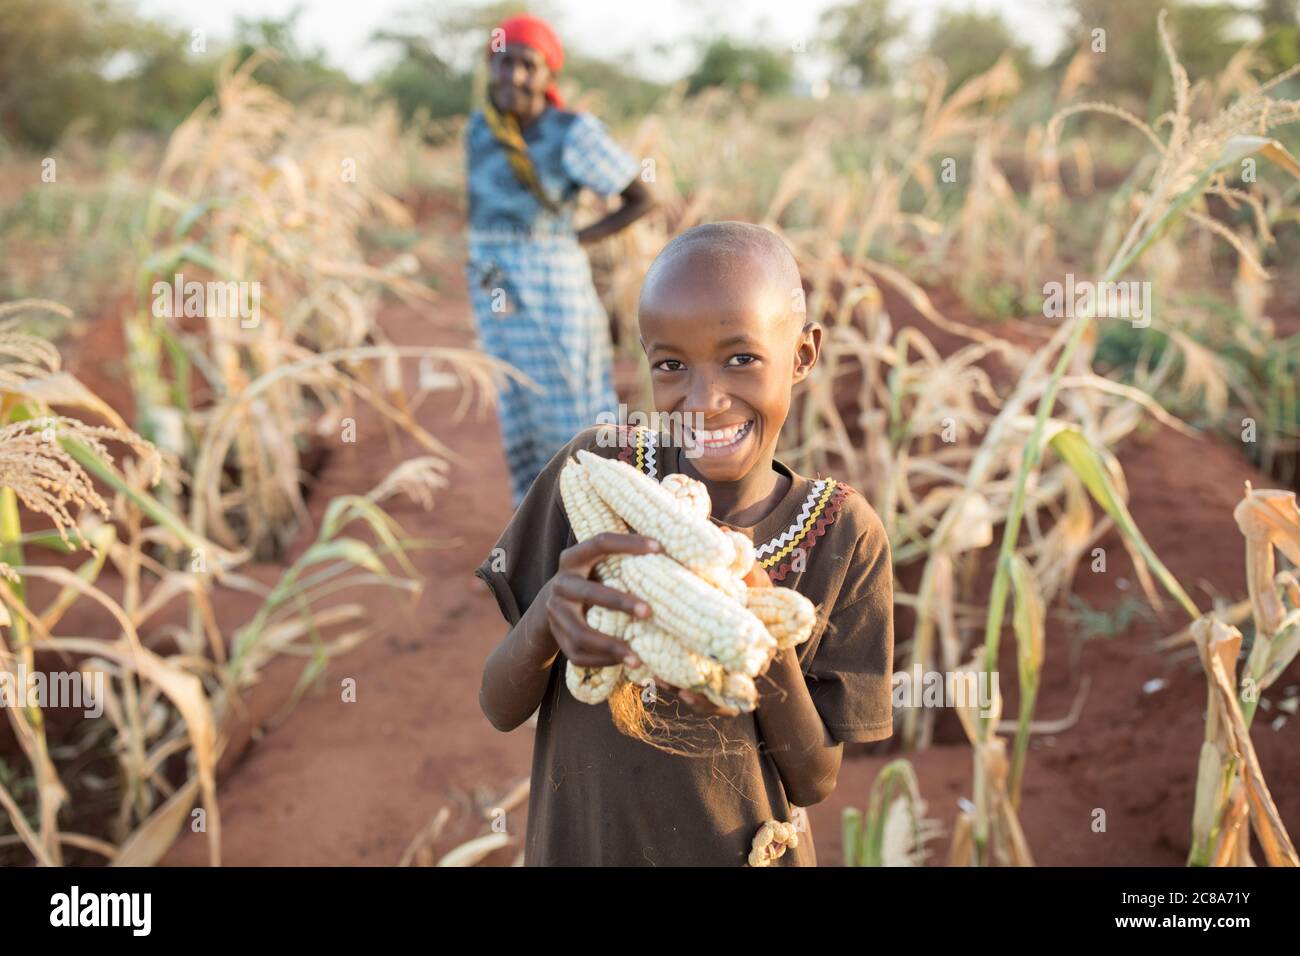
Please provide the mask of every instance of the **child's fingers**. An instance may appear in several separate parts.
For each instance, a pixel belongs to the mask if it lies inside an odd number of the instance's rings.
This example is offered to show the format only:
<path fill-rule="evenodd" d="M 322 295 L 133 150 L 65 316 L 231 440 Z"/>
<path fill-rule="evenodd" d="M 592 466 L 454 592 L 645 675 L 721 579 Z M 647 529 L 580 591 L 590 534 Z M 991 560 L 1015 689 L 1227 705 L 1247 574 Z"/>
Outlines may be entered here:
<path fill-rule="evenodd" d="M 609 532 L 604 532 L 580 542 L 568 550 L 571 559 L 586 566 L 592 566 L 602 558 L 611 554 L 641 554 L 661 552 L 663 547 L 657 540 L 640 535 Z"/>
<path fill-rule="evenodd" d="M 558 596 L 584 606 L 598 606 L 620 611 L 641 619 L 648 618 L 652 612 L 649 605 L 634 596 L 586 578 L 580 578 L 575 575 L 567 575 L 562 578 L 557 578 L 555 589 Z"/>
<path fill-rule="evenodd" d="M 587 626 L 581 615 L 581 606 L 565 600 L 552 609 L 550 622 L 553 636 L 566 657 L 576 665 L 590 667 L 602 667 L 620 664 L 639 667 L 640 661 L 626 644 Z"/>

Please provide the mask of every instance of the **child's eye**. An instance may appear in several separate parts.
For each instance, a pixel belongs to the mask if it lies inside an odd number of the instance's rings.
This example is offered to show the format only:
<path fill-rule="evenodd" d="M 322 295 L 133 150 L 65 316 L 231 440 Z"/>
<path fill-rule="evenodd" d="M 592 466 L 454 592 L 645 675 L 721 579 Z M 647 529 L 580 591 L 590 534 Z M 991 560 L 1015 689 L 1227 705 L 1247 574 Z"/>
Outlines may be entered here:
<path fill-rule="evenodd" d="M 742 366 L 750 364 L 758 360 L 756 356 L 747 353 L 743 353 L 732 356 L 728 361 L 728 366 Z"/>
<path fill-rule="evenodd" d="M 681 371 L 685 367 L 679 360 L 673 359 L 665 359 L 655 364 L 654 368 L 658 370 L 669 372 Z"/>

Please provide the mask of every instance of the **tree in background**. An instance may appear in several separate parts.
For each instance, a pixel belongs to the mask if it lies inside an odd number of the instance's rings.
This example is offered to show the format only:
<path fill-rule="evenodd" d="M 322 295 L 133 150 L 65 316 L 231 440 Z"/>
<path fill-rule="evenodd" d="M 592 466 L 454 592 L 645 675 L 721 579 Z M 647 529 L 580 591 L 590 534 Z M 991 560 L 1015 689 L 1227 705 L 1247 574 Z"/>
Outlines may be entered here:
<path fill-rule="evenodd" d="M 640 117 L 651 109 L 668 88 L 664 85 L 647 80 L 612 62 L 575 54 L 568 54 L 562 75 L 583 91 L 593 91 L 599 94 L 600 102 L 599 111 L 603 120 L 613 122 Z"/>
<path fill-rule="evenodd" d="M 234 46 L 237 62 L 242 62 L 259 49 L 269 49 L 275 51 L 276 59 L 258 68 L 257 75 L 260 82 L 270 87 L 291 102 L 300 102 L 316 95 L 346 94 L 356 92 L 356 87 L 346 73 L 327 64 L 325 52 L 321 49 L 307 50 L 297 42 L 298 21 L 303 11 L 301 6 L 295 6 L 288 14 L 278 19 L 273 17 L 236 18 Z"/>
<path fill-rule="evenodd" d="M 1166 0 L 1071 0 L 1074 21 L 1068 31 L 1069 40 L 1061 56 L 1065 61 L 1079 49 L 1095 42 L 1095 30 L 1104 30 L 1105 49 L 1097 61 L 1097 85 L 1107 90 L 1108 98 L 1128 98 L 1131 102 L 1148 103 L 1148 118 L 1166 109 L 1169 89 L 1168 66 L 1161 54 L 1155 24 L 1160 9 L 1168 9 L 1168 23 L 1182 62 L 1193 80 L 1220 72 L 1241 43 L 1229 38 L 1232 23 L 1242 12 L 1228 4 L 1179 4 Z"/>
<path fill-rule="evenodd" d="M 3 0 L 0 4 L 0 134 L 6 141 L 39 149 L 50 149 L 74 122 L 83 133 L 103 141 L 126 129 L 171 131 L 212 92 L 217 61 L 230 50 L 195 36 L 190 29 L 139 18 L 119 0 Z M 354 92 L 355 87 L 345 73 L 325 65 L 323 52 L 302 50 L 293 39 L 299 10 L 282 19 L 238 20 L 235 52 L 241 61 L 259 47 L 271 47 L 279 54 L 276 62 L 262 65 L 258 77 L 293 102 L 317 93 Z"/>
<path fill-rule="evenodd" d="M 103 73 L 114 57 L 130 54 L 138 23 L 113 0 L 6 0 L 0 4 L 0 134 L 8 141 L 43 148 L 53 145 L 71 121 L 82 116 L 97 119 L 112 106 L 113 92 Z"/>
<path fill-rule="evenodd" d="M 1016 40 L 1011 29 L 997 12 L 958 11 L 946 10 L 939 14 L 929 36 L 927 47 L 930 54 L 944 63 L 948 72 L 947 88 L 950 92 L 972 77 L 990 69 L 1004 53 L 1010 52 L 1022 77 L 1027 77 L 1035 68 L 1029 48 Z"/>
<path fill-rule="evenodd" d="M 448 4 L 443 2 L 427 3 L 409 8 L 400 15 L 398 25 L 376 31 L 371 38 L 373 42 L 395 46 L 397 53 L 392 64 L 376 77 L 379 88 L 396 102 L 405 121 L 410 122 L 419 114 L 434 118 L 467 114 L 473 105 L 475 71 L 481 68 L 482 53 L 491 29 L 507 17 L 527 12 L 551 20 L 545 5 L 523 3 L 516 0 L 498 0 L 486 5 Z"/>
<path fill-rule="evenodd" d="M 834 58 L 838 74 L 837 81 L 852 88 L 889 81 L 889 71 L 884 56 L 886 47 L 904 35 L 907 28 L 907 18 L 893 15 L 891 0 L 851 0 L 845 3 L 829 8 L 822 13 L 819 23 L 823 41 Z"/>
<path fill-rule="evenodd" d="M 704 50 L 701 60 L 688 78 L 688 93 L 694 94 L 707 87 L 718 86 L 730 88 L 753 86 L 761 95 L 788 91 L 793 77 L 793 71 L 789 55 L 769 48 L 739 45 L 721 37 L 710 42 Z"/>
<path fill-rule="evenodd" d="M 1269 60 L 1272 68 L 1269 72 L 1280 72 L 1300 62 L 1300 0 L 1264 0 L 1256 14 L 1263 31 L 1260 52 Z"/>
<path fill-rule="evenodd" d="M 381 30 L 371 36 L 375 42 L 396 45 L 399 51 L 394 63 L 376 77 L 381 90 L 394 100 L 404 121 L 409 123 L 420 113 L 432 118 L 467 114 L 471 106 L 472 74 L 467 70 L 458 70 L 440 56 L 426 36 L 399 31 Z"/>

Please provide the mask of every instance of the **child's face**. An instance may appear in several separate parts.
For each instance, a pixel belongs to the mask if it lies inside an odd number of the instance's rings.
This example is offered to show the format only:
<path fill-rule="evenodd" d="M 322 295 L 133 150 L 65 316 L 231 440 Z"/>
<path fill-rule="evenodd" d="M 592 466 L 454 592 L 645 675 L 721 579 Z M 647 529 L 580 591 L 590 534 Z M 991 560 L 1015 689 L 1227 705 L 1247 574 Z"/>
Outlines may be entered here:
<path fill-rule="evenodd" d="M 689 428 L 702 416 L 703 433 L 693 434 L 691 466 L 701 477 L 716 481 L 736 481 L 770 460 L 790 406 L 792 386 L 807 376 L 819 354 L 821 328 L 804 328 L 804 316 L 793 311 L 799 290 L 782 288 L 761 260 L 729 260 L 724 268 L 687 254 L 643 291 L 639 319 L 641 341 L 650 365 L 656 411 L 678 413 Z"/>

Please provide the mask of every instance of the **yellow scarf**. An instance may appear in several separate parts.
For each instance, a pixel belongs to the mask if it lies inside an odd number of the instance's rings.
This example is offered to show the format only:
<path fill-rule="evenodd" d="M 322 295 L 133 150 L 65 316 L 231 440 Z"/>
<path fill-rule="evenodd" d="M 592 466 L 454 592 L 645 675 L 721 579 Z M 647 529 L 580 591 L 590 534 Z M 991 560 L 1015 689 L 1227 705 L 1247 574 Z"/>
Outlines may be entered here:
<path fill-rule="evenodd" d="M 535 167 L 531 158 L 516 116 L 511 113 L 503 113 L 496 109 L 489 94 L 482 105 L 483 114 L 493 135 L 505 151 L 509 163 L 519 181 L 528 188 L 549 211 L 553 213 L 560 211 L 558 205 L 544 192 Z"/>

